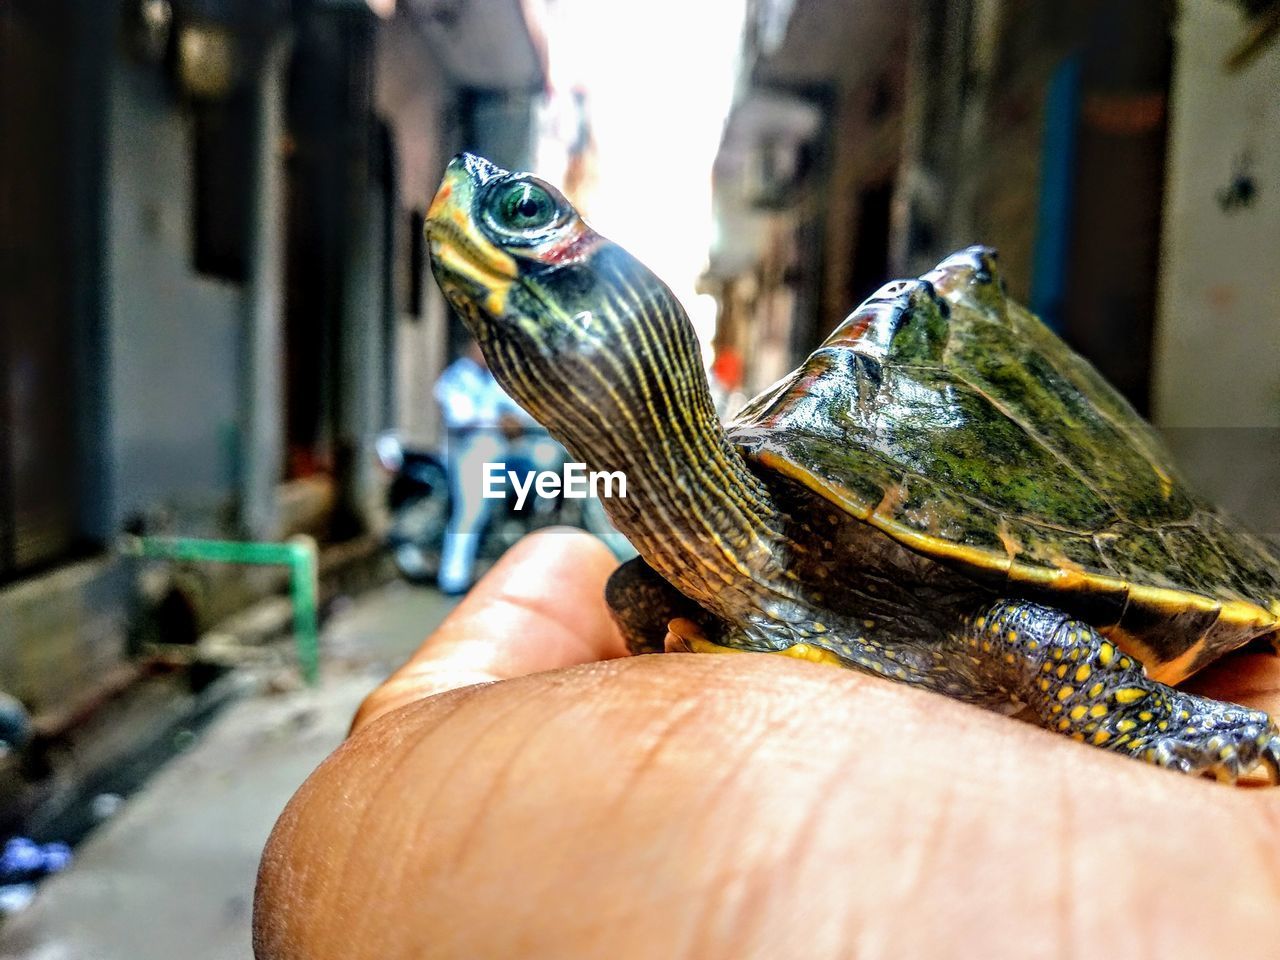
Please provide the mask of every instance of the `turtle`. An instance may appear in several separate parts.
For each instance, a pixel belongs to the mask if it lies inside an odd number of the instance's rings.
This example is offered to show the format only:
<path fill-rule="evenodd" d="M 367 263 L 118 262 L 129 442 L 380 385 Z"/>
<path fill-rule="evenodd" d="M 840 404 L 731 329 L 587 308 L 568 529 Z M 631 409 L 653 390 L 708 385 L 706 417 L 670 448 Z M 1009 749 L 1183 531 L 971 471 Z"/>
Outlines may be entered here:
<path fill-rule="evenodd" d="M 673 292 L 635 257 L 594 231 L 554 186 L 529 174 L 509 172 L 476 155 L 461 154 L 449 163 L 425 221 L 433 272 L 445 297 L 475 336 L 500 384 L 581 462 L 626 477 L 627 496 L 604 502 L 611 520 L 639 552 L 609 579 L 605 597 L 631 651 L 755 652 L 785 655 L 880 676 L 1027 719 L 1055 733 L 1165 768 L 1231 782 L 1253 774 L 1280 781 L 1280 731 L 1267 713 L 1177 690 L 1177 683 L 1230 650 L 1280 633 L 1280 562 L 1265 543 L 1186 487 L 1155 429 L 1087 362 L 1007 293 L 993 249 L 962 249 L 919 278 L 889 282 L 856 308 L 801 365 L 723 424 L 713 405 L 696 334 Z"/>

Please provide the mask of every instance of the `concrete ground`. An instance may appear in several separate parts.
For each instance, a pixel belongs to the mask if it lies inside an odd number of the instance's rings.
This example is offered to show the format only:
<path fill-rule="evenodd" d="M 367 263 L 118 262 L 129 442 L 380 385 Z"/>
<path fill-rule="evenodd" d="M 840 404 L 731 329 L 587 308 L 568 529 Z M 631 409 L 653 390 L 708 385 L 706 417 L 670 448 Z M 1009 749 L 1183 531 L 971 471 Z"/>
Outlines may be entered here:
<path fill-rule="evenodd" d="M 320 688 L 267 692 L 280 684 L 260 683 L 216 718 L 187 751 L 166 766 L 79 847 L 73 867 L 43 884 L 34 902 L 0 929 L 0 960 L 243 960 L 251 957 L 250 926 L 253 887 L 260 853 L 277 816 L 300 783 L 340 743 L 359 701 L 414 649 L 447 612 L 453 602 L 433 591 L 397 583 L 363 594 L 333 616 L 324 630 L 325 672 Z"/>

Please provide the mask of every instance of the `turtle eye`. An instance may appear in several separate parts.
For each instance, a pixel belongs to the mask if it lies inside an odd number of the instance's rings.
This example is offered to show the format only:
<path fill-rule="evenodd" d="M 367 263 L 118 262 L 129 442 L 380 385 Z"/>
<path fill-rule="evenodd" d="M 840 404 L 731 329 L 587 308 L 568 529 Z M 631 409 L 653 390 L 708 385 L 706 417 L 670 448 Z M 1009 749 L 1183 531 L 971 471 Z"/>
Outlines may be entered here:
<path fill-rule="evenodd" d="M 550 192 L 535 182 L 523 180 L 500 185 L 491 195 L 486 204 L 485 218 L 491 228 L 509 242 L 533 243 L 542 239 L 563 222 L 566 216 L 562 206 Z"/>

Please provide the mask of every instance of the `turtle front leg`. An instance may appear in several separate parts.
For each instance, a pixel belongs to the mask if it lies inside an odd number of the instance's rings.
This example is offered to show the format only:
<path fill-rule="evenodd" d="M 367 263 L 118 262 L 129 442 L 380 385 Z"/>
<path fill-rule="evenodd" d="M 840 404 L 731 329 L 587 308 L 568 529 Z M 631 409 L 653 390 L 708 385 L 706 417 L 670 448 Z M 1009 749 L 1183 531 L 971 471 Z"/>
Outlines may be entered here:
<path fill-rule="evenodd" d="M 609 578 L 605 592 L 606 601 L 632 655 L 663 652 L 669 622 L 678 618 L 690 620 L 701 626 L 709 626 L 709 615 L 695 602 L 678 591 L 640 557 L 635 557 L 620 566 Z"/>
<path fill-rule="evenodd" d="M 1021 601 L 1000 601 L 966 623 L 955 652 L 942 669 L 951 673 L 943 689 L 958 685 L 1001 693 L 1026 706 L 1043 727 L 1094 745 L 1186 773 L 1210 775 L 1229 783 L 1262 764 L 1273 782 L 1280 782 L 1280 731 L 1267 713 L 1186 693 L 1147 678 L 1140 662 L 1124 653 L 1093 628 L 1057 610 Z"/>

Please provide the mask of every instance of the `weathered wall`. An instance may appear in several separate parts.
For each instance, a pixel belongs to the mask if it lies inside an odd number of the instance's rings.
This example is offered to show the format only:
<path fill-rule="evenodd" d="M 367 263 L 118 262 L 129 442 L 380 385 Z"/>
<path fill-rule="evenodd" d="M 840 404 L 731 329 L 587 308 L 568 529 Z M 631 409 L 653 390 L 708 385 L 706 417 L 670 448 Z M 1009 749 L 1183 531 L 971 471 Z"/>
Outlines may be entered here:
<path fill-rule="evenodd" d="M 1257 528 L 1280 533 L 1280 357 L 1280 94 L 1280 45 L 1273 43 L 1237 74 L 1224 70 L 1223 59 L 1245 34 L 1245 24 L 1236 6 L 1212 0 L 1182 0 L 1177 24 L 1164 230 L 1164 257 L 1155 362 L 1155 415 L 1178 450 L 1188 473 L 1237 510 L 1254 517 Z M 1252 202 L 1223 207 L 1223 193 L 1240 171 L 1251 177 L 1256 189 Z"/>
<path fill-rule="evenodd" d="M 409 214 L 414 211 L 425 214 L 453 145 L 445 123 L 452 94 L 438 65 L 424 54 L 420 36 L 397 21 L 390 21 L 380 29 L 376 98 L 377 108 L 394 129 L 399 168 L 399 199 L 401 222 L 396 233 L 401 239 L 396 274 L 402 289 L 409 287 L 408 270 L 416 268 L 422 272 L 422 315 L 410 316 L 405 296 L 400 296 L 395 349 L 395 421 L 398 430 L 412 443 L 431 444 L 439 437 L 439 413 L 432 394 L 433 383 L 447 361 L 448 311 L 431 275 L 425 256 L 420 264 L 409 263 Z"/>
<path fill-rule="evenodd" d="M 278 162 L 286 127 L 289 44 L 277 41 L 266 56 L 256 83 L 258 100 L 253 133 L 256 138 L 257 175 L 247 180 L 253 192 L 255 216 L 251 229 L 251 262 L 242 305 L 239 393 L 239 526 L 241 534 L 254 539 L 274 539 L 290 533 L 279 496 L 285 456 L 283 397 L 284 393 L 284 324 L 286 251 L 284 226 L 286 185 L 284 165 Z"/>
<path fill-rule="evenodd" d="M 158 66 L 141 66 L 124 52 L 114 29 L 101 29 L 91 39 L 104 64 L 103 87 L 83 90 L 85 100 L 62 108 L 82 111 L 101 97 L 102 126 L 93 131 L 95 163 L 101 157 L 101 207 L 84 213 L 84 222 L 101 231 L 104 255 L 91 280 L 101 287 L 101 313 L 86 333 L 85 380 L 101 378 L 101 394 L 81 384 L 63 384 L 68 393 L 80 390 L 90 399 L 80 428 L 100 451 L 101 482 L 93 482 L 82 533 L 105 548 L 100 557 L 13 584 L 0 592 L 0 684 L 36 713 L 63 706 L 86 694 L 126 657 L 126 636 L 132 614 L 133 566 L 114 557 L 115 541 L 130 516 L 162 510 L 176 519 L 178 530 L 220 533 L 234 503 L 242 297 L 238 287 L 197 277 L 193 269 L 191 131 Z M 96 267 L 96 259 L 75 269 Z"/>
<path fill-rule="evenodd" d="M 1227 53 L 1246 31 L 1235 7 L 1212 0 L 1183 0 L 1178 24 L 1164 239 L 1164 276 L 1158 344 L 1157 411 L 1162 423 L 1169 426 L 1280 426 L 1280 45 L 1273 44 L 1240 73 L 1227 73 L 1222 64 Z M 1219 198 L 1244 158 L 1257 190 L 1253 203 L 1224 211 Z"/>
<path fill-rule="evenodd" d="M 126 658 L 130 566 L 109 557 L 65 566 L 48 575 L 22 581 L 0 589 L 0 690 L 18 698 L 34 714 L 68 705 L 86 694 Z"/>
<path fill-rule="evenodd" d="M 189 516 L 196 529 L 210 527 L 213 515 L 229 503 L 234 494 L 241 289 L 236 285 L 196 275 L 193 266 L 192 142 L 190 126 L 155 69 L 144 69 L 118 55 L 111 81 L 108 145 L 107 257 L 108 377 L 113 525 L 116 530 L 129 515 L 161 506 Z"/>

